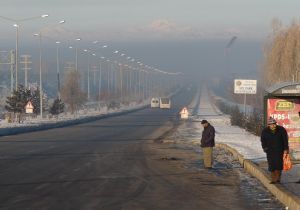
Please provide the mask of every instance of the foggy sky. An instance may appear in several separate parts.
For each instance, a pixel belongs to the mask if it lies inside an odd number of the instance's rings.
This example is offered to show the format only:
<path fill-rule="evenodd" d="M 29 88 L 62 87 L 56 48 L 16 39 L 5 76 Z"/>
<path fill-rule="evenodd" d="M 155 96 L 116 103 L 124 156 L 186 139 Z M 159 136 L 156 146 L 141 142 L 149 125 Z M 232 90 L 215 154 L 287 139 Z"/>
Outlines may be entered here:
<path fill-rule="evenodd" d="M 87 0 L 43 0 L 1 0 L 0 15 L 14 19 L 20 19 L 45 14 L 51 15 L 45 20 L 37 20 L 27 21 L 22 23 L 22 37 L 29 37 L 33 32 L 64 18 L 67 22 L 64 26 L 74 33 L 77 33 L 87 39 L 124 40 L 129 41 L 135 39 L 188 39 L 211 38 L 223 38 L 228 39 L 234 35 L 247 39 L 264 39 L 267 35 L 270 29 L 270 23 L 273 18 L 280 18 L 286 25 L 294 18 L 298 18 L 298 8 L 300 8 L 300 2 L 296 0 L 283 1 L 281 0 L 254 0 L 250 1 L 232 0 L 189 0 L 185 1 L 175 0 Z M 9 22 L 0 19 L 1 39 L 7 39 L 14 36 L 14 29 Z M 61 30 L 61 36 L 71 36 L 65 30 Z"/>
<path fill-rule="evenodd" d="M 254 0 L 250 1 L 232 0 L 189 0 L 185 1 L 175 0 L 79 0 L 2 0 L 0 10 L 0 15 L 14 19 L 19 19 L 31 17 L 43 14 L 49 14 L 49 18 L 20 22 L 19 54 L 31 54 L 33 59 L 32 72 L 37 72 L 38 66 L 38 39 L 32 35 L 41 31 L 43 35 L 43 61 L 48 74 L 55 73 L 55 41 L 62 41 L 60 52 L 62 70 L 66 61 L 74 61 L 74 52 L 67 47 L 75 45 L 75 38 L 83 38 L 78 45 L 80 50 L 79 59 L 79 65 L 82 69 L 86 66 L 87 58 L 81 51 L 87 48 L 94 49 L 98 56 L 104 55 L 109 57 L 115 49 L 146 64 L 166 71 L 183 72 L 197 80 L 206 75 L 211 76 L 222 75 L 239 74 L 250 77 L 256 77 L 263 59 L 262 54 L 263 45 L 270 31 L 270 23 L 273 18 L 280 18 L 284 24 L 289 24 L 293 19 L 298 17 L 300 2 L 296 0 L 285 1 L 277 0 Z M 15 29 L 10 21 L 0 20 L 0 50 L 9 50 L 15 48 Z M 109 44 L 108 52 L 101 51 L 91 44 L 94 40 L 98 40 L 101 45 Z M 226 45 L 234 36 L 239 37 L 225 53 Z M 67 22 L 63 25 L 58 25 L 57 22 L 63 19 Z M 1 65 L 1 69 L 8 68 Z"/>

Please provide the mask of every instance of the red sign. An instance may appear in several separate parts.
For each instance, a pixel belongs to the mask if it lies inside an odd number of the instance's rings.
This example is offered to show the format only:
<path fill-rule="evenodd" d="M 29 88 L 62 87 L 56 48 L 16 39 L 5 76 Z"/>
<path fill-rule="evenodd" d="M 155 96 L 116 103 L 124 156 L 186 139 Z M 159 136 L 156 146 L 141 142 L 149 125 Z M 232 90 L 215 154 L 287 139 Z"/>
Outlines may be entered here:
<path fill-rule="evenodd" d="M 268 99 L 267 104 L 267 118 L 272 117 L 276 120 L 278 124 L 284 127 L 287 131 L 289 138 L 289 142 L 290 152 L 294 160 L 295 159 L 300 159 L 300 118 L 299 114 L 300 110 L 300 99 Z"/>

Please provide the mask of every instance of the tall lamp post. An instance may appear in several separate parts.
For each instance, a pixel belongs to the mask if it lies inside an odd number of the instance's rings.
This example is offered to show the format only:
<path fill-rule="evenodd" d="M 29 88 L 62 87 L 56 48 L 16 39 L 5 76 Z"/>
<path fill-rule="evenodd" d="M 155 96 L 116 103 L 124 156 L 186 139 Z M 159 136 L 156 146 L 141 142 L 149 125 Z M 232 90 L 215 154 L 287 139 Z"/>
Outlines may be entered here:
<path fill-rule="evenodd" d="M 46 27 L 42 29 L 41 29 L 39 33 L 34 34 L 35 37 L 36 35 L 39 39 L 39 76 L 40 88 L 39 86 L 40 90 L 40 116 L 42 119 L 43 115 L 43 93 L 42 76 L 42 30 L 46 28 L 48 27 Z M 63 20 L 61 21 L 59 21 L 58 24 L 62 24 L 66 22 Z"/>
<path fill-rule="evenodd" d="M 16 32 L 15 49 L 15 84 L 16 82 L 15 87 L 17 90 L 18 84 L 18 63 L 19 45 L 19 33 L 20 23 L 26 21 L 42 18 L 45 18 L 49 16 L 48 14 L 44 14 L 44 15 L 37 16 L 21 19 L 14 19 L 2 16 L 0 16 L 0 18 L 14 23 L 14 25 L 12 25 L 16 28 Z"/>
<path fill-rule="evenodd" d="M 75 56 L 75 70 L 78 71 L 78 45 L 76 42 Z M 81 41 L 81 38 L 77 38 L 76 40 L 77 42 Z"/>
<path fill-rule="evenodd" d="M 100 56 L 99 65 L 99 85 L 98 89 L 99 103 L 100 103 L 101 98 L 101 94 L 102 80 L 102 64 L 101 60 L 103 60 L 106 58 L 102 56 L 101 58 Z"/>
<path fill-rule="evenodd" d="M 90 51 L 91 50 L 85 49 L 84 48 L 84 52 L 88 52 L 87 53 L 88 58 L 87 56 L 88 61 L 87 63 L 88 67 L 87 65 L 88 69 L 87 78 L 87 83 L 88 87 L 86 88 L 88 88 L 87 93 L 88 91 L 88 100 L 90 100 L 90 53 L 89 55 Z"/>
<path fill-rule="evenodd" d="M 57 96 L 59 100 L 61 98 L 60 91 L 60 75 L 59 60 L 59 47 L 60 41 L 56 41 L 56 48 L 57 46 L 56 51 L 57 49 L 56 53 L 57 67 Z"/>
<path fill-rule="evenodd" d="M 43 98 L 42 81 L 42 47 L 41 45 L 42 41 L 42 37 L 41 33 L 37 33 L 39 34 L 34 34 L 35 37 L 36 35 L 39 39 L 39 81 L 40 85 L 39 90 L 40 88 L 39 92 L 40 96 L 40 116 L 42 119 L 43 115 Z"/>

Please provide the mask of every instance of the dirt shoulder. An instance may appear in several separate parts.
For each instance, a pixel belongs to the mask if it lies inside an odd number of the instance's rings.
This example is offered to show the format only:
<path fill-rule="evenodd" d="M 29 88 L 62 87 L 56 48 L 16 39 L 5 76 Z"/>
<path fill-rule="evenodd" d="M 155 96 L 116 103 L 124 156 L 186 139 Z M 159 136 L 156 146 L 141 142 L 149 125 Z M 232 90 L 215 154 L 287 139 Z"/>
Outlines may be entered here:
<path fill-rule="evenodd" d="M 240 209 L 264 209 L 268 208 L 279 209 L 283 209 L 283 206 L 276 201 L 267 191 L 263 189 L 255 179 L 244 173 L 237 161 L 233 160 L 232 156 L 221 149 L 215 149 L 214 154 L 216 160 L 214 169 L 208 170 L 203 168 L 201 150 L 185 144 L 179 144 L 175 142 L 167 141 L 162 141 L 147 145 L 145 150 L 153 155 L 146 157 L 147 166 L 152 175 L 149 180 L 149 186 L 142 196 L 155 195 L 156 199 L 153 203 L 153 209 Z"/>

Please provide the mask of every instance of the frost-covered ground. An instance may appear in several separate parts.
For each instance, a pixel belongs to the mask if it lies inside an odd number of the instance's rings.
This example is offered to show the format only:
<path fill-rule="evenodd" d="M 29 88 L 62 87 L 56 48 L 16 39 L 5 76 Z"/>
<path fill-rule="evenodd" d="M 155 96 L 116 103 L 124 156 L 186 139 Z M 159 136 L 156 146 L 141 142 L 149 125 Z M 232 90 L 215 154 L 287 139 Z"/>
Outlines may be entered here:
<path fill-rule="evenodd" d="M 45 117 L 42 119 L 39 117 L 35 118 L 29 117 L 24 118 L 21 123 L 9 123 L 4 120 L 0 121 L 0 129 L 7 128 L 25 127 L 32 126 L 38 126 L 48 124 L 52 124 L 71 121 L 73 120 L 77 120 L 84 119 L 92 117 L 101 116 L 108 115 L 106 114 L 120 113 L 141 108 L 149 104 L 150 99 L 149 99 L 139 103 L 133 102 L 128 105 L 121 105 L 120 108 L 116 109 L 109 109 L 105 106 L 101 107 L 100 109 L 98 108 L 80 110 L 73 114 L 69 113 L 65 113 L 61 114 L 57 117 Z"/>
<path fill-rule="evenodd" d="M 73 114 L 69 113 L 65 113 L 61 114 L 57 117 L 53 117 L 45 116 L 42 119 L 39 117 L 34 118 L 30 117 L 25 117 L 20 123 L 14 122 L 16 123 L 9 123 L 5 120 L 0 120 L 0 130 L 12 128 L 31 127 L 38 127 L 42 125 L 48 125 L 61 123 L 61 124 L 70 122 L 80 120 L 88 119 L 92 117 L 99 117 L 111 114 L 115 114 L 119 113 L 126 112 L 142 108 L 150 104 L 151 97 L 139 103 L 134 101 L 127 105 L 121 104 L 119 108 L 113 109 L 108 109 L 107 106 L 103 106 L 99 109 L 96 105 L 97 108 L 88 108 L 80 110 Z M 177 94 L 181 89 L 180 87 L 174 91 L 166 95 L 171 98 L 171 97 Z M 95 102 L 90 102 L 90 104 L 98 104 Z"/>
<path fill-rule="evenodd" d="M 199 155 L 199 160 L 192 160 L 185 162 L 185 167 L 188 169 L 193 169 L 202 172 L 203 168 L 203 164 L 201 158 L 200 140 L 203 129 L 200 122 L 202 119 L 206 119 L 214 125 L 216 129 L 216 143 L 224 143 L 229 145 L 237 150 L 247 158 L 257 161 L 261 160 L 265 160 L 265 155 L 260 147 L 260 142 L 259 138 L 244 131 L 243 129 L 230 125 L 230 118 L 226 115 L 222 115 L 210 102 L 206 89 L 202 88 L 202 91 L 197 94 L 190 105 L 188 106 L 189 112 L 194 114 L 189 120 L 182 120 L 175 132 L 165 138 L 163 142 L 174 148 L 181 150 L 194 152 Z M 238 175 L 240 184 L 239 188 L 241 196 L 245 196 L 246 199 L 251 201 L 255 200 L 256 204 L 261 208 L 258 209 L 285 209 L 285 208 L 256 178 L 252 177 L 244 171 L 239 162 L 228 152 L 220 148 L 214 148 L 214 168 L 209 172 L 213 175 L 211 176 L 224 177 L 233 173 Z M 176 153 L 174 153 L 174 158 L 176 158 Z"/>
<path fill-rule="evenodd" d="M 231 126 L 230 121 L 230 117 L 221 113 L 211 102 L 206 87 L 201 88 L 200 98 L 198 94 L 194 99 L 189 107 L 190 113 L 194 112 L 194 115 L 189 119 L 193 123 L 186 122 L 185 125 L 181 126 L 178 128 L 180 135 L 187 136 L 190 137 L 184 140 L 192 144 L 199 145 L 203 128 L 200 122 L 204 119 L 208 120 L 215 128 L 216 132 L 216 143 L 224 143 L 234 148 L 241 154 L 246 158 L 256 162 L 259 161 L 266 161 L 266 156 L 261 147 L 260 138 L 250 133 L 239 127 L 235 126 Z M 200 100 L 199 107 L 195 106 L 198 104 L 196 100 Z M 198 110 L 192 111 L 195 107 Z"/>
<path fill-rule="evenodd" d="M 199 150 L 200 141 L 203 128 L 200 122 L 203 118 L 207 120 L 215 127 L 216 133 L 216 143 L 224 143 L 237 150 L 244 158 L 249 159 L 256 163 L 265 162 L 266 160 L 266 155 L 263 151 L 261 147 L 260 137 L 252 134 L 239 127 L 230 125 L 230 116 L 222 114 L 211 102 L 208 92 L 205 86 L 201 90 L 200 99 L 200 103 L 197 110 L 193 116 L 191 116 L 191 121 L 187 121 L 180 126 L 177 133 L 175 137 L 176 141 L 186 144 L 194 145 L 195 152 Z M 300 179 L 300 164 L 294 164 L 292 170 L 282 173 L 282 184 L 289 190 L 299 196 L 300 196 L 300 184 L 295 183 Z M 264 169 L 267 170 L 266 164 L 263 165 Z M 194 106 L 196 103 L 194 101 Z"/>
<path fill-rule="evenodd" d="M 200 105 L 197 114 L 194 118 L 195 121 L 200 121 L 204 119 L 208 120 L 215 128 L 216 132 L 216 143 L 224 143 L 234 148 L 247 159 L 251 159 L 253 161 L 259 161 L 266 160 L 266 156 L 261 147 L 260 138 L 250 133 L 239 127 L 235 126 L 231 126 L 230 121 L 230 117 L 227 115 L 223 115 L 210 101 L 207 89 L 204 87 L 201 92 Z M 200 137 L 202 132 L 202 127 L 200 122 L 194 124 L 198 132 Z"/>

